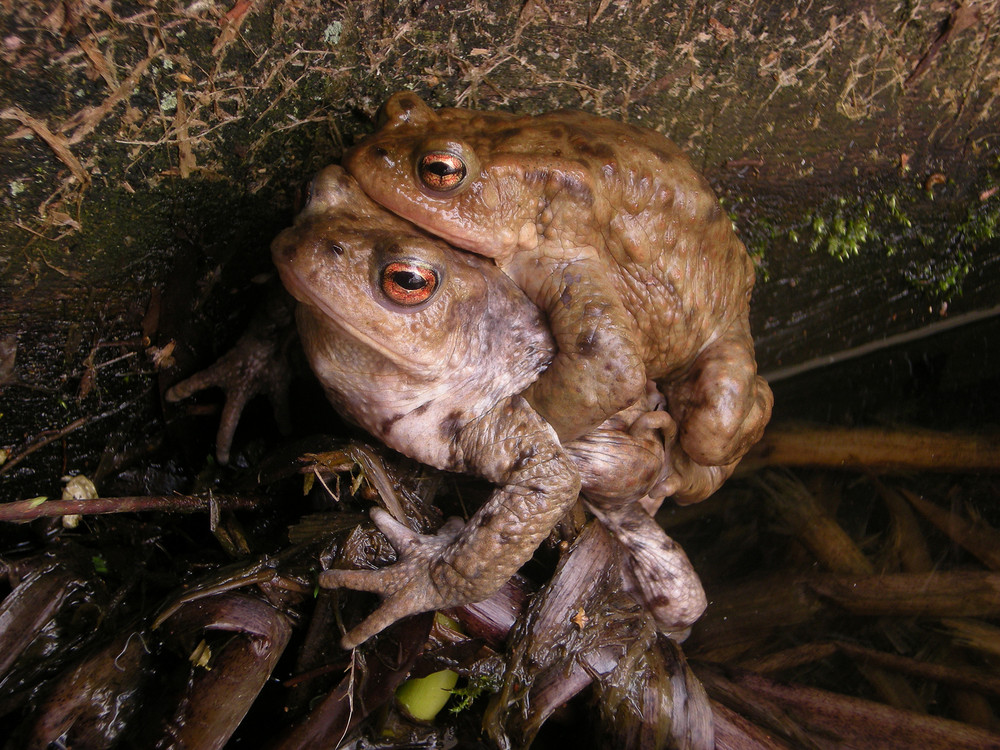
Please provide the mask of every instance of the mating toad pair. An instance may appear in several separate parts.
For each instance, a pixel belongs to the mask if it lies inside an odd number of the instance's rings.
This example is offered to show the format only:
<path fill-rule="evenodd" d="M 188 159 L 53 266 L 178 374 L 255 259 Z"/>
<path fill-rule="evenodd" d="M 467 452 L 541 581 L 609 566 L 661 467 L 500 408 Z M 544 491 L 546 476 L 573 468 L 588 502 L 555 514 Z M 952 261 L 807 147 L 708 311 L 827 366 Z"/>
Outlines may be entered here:
<path fill-rule="evenodd" d="M 346 153 L 345 170 L 331 166 L 315 177 L 308 205 L 271 246 L 283 283 L 297 300 L 297 325 L 312 366 L 337 409 L 400 452 L 437 468 L 479 475 L 497 486 L 487 502 L 464 524 L 455 518 L 433 536 L 418 535 L 378 508 L 372 517 L 400 553 L 397 563 L 376 571 L 329 570 L 321 575 L 321 584 L 373 591 L 384 598 L 380 607 L 344 638 L 345 647 L 356 645 L 403 616 L 487 599 L 525 562 L 581 494 L 638 559 L 633 586 L 665 631 L 683 631 L 705 608 L 704 593 L 686 558 L 648 516 L 668 494 L 684 504 L 702 499 L 719 487 L 763 430 L 771 411 L 771 391 L 757 374 L 747 310 L 754 277 L 751 261 L 709 186 L 675 145 L 657 133 L 579 112 L 562 111 L 535 117 L 457 109 L 433 110 L 408 91 L 385 103 L 379 130 Z"/>

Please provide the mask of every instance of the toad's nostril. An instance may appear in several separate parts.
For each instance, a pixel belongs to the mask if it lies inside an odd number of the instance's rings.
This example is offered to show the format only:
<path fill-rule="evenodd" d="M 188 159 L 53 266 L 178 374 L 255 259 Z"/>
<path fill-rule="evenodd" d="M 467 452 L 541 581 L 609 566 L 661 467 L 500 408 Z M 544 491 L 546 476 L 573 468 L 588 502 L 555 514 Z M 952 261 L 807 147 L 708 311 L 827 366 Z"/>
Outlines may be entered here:
<path fill-rule="evenodd" d="M 273 257 L 287 263 L 294 261 L 297 253 L 297 247 L 298 243 L 292 237 L 282 233 L 272 242 L 272 249 Z"/>
<path fill-rule="evenodd" d="M 335 254 L 339 256 L 344 254 L 344 248 L 339 244 L 334 242 L 329 244 L 329 249 L 333 251 Z"/>

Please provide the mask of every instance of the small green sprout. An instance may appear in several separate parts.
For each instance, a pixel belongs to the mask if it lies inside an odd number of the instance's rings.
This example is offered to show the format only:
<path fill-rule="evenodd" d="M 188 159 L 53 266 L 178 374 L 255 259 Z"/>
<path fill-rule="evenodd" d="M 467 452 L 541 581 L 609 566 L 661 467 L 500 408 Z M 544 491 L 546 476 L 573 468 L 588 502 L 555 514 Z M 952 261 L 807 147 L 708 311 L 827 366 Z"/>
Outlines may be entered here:
<path fill-rule="evenodd" d="M 408 716 L 419 721 L 432 721 L 450 699 L 458 680 L 458 674 L 451 670 L 442 670 L 421 678 L 409 679 L 397 689 L 396 698 L 400 706 Z"/>

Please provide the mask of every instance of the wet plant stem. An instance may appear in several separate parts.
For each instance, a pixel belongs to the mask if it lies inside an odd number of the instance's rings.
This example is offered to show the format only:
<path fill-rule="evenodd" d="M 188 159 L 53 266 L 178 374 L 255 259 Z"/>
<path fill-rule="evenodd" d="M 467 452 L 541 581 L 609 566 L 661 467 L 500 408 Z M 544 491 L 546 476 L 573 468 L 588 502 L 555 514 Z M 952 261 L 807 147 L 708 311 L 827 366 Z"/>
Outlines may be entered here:
<path fill-rule="evenodd" d="M 87 500 L 27 500 L 0 504 L 0 521 L 13 522 L 26 522 L 40 518 L 67 515 L 93 515 L 132 512 L 146 512 L 153 511 L 173 513 L 207 512 L 214 505 L 221 510 L 232 510 L 256 508 L 268 502 L 266 497 L 258 495 L 212 495 L 202 496 L 180 495 L 142 496 L 91 499 Z"/>

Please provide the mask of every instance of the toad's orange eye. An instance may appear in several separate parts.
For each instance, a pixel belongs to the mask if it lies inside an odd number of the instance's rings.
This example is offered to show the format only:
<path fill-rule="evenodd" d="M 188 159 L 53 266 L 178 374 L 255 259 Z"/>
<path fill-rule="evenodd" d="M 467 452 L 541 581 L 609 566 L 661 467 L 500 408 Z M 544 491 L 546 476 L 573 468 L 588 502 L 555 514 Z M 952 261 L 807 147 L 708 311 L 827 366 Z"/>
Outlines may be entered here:
<path fill-rule="evenodd" d="M 424 155 L 419 161 L 418 172 L 421 181 L 432 190 L 440 192 L 449 192 L 460 186 L 467 176 L 468 171 L 464 161 L 460 156 L 446 151 L 434 151 Z"/>
<path fill-rule="evenodd" d="M 429 299 L 433 294 L 438 284 L 438 277 L 433 269 L 416 263 L 404 261 L 396 261 L 386 265 L 381 274 L 381 287 L 384 294 L 392 301 L 398 304 L 409 306 L 417 305 Z"/>

